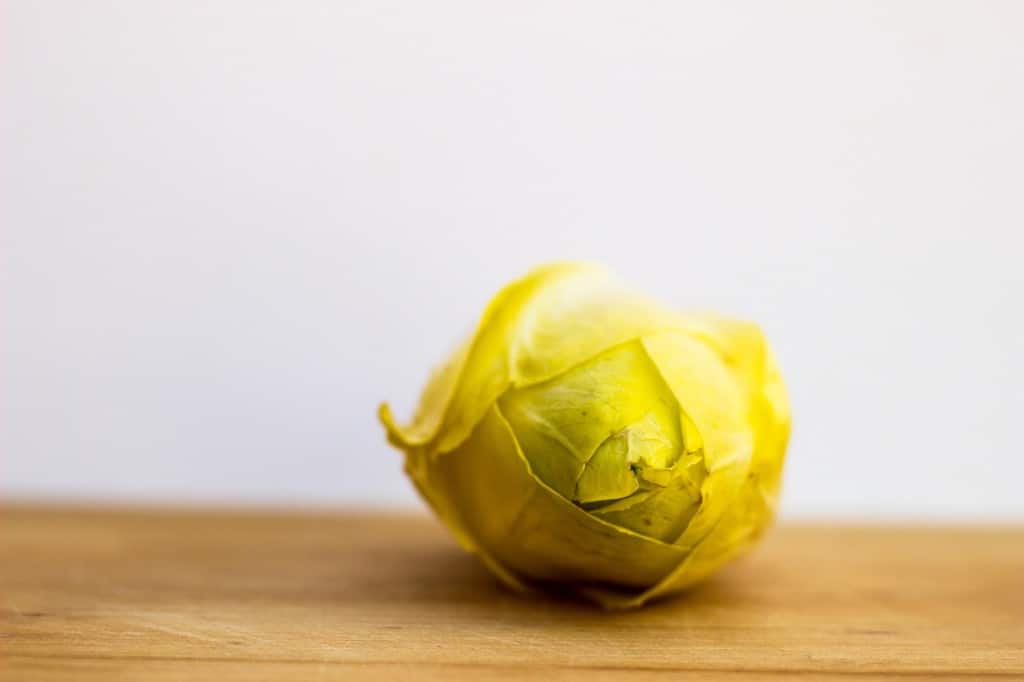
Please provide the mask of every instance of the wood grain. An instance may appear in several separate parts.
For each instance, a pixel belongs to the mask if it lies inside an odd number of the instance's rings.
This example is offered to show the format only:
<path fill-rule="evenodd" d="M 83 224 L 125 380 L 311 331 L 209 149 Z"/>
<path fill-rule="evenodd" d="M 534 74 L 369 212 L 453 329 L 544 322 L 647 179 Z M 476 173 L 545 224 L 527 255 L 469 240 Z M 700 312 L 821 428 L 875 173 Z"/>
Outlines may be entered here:
<path fill-rule="evenodd" d="M 609 614 L 567 599 L 527 598 L 503 590 L 428 517 L 358 513 L 296 513 L 64 508 L 0 507 L 0 680 L 281 680 L 285 679 L 412 680 L 572 679 L 603 680 L 875 680 L 897 675 L 902 679 L 1024 679 L 1024 528 L 785 526 L 774 531 L 757 551 L 690 593 L 634 612 Z"/>

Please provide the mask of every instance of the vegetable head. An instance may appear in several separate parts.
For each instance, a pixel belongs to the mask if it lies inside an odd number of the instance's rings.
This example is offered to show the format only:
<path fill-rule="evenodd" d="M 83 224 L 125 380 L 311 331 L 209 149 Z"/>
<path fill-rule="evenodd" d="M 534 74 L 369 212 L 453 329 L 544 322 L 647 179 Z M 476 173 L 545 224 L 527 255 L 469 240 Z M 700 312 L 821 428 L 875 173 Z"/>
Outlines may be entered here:
<path fill-rule="evenodd" d="M 757 326 L 706 315 L 681 315 L 638 295 L 602 269 L 590 265 L 556 264 L 542 267 L 502 290 L 486 309 L 474 334 L 429 381 L 411 423 L 398 427 L 386 404 L 379 411 L 391 442 L 406 453 L 406 469 L 419 491 L 466 548 L 475 553 L 507 584 L 520 589 L 550 583 L 563 584 L 610 607 L 628 607 L 689 586 L 750 546 L 773 518 L 789 425 L 788 404 L 778 369 Z"/>

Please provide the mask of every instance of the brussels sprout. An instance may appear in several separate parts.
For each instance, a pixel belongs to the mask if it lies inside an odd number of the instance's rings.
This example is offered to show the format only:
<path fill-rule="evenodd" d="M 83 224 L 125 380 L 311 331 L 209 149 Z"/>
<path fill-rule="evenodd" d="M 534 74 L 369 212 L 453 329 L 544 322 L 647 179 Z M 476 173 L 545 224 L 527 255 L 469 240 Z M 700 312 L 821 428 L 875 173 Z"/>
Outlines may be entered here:
<path fill-rule="evenodd" d="M 564 585 L 610 608 L 628 608 L 694 584 L 749 547 L 773 519 L 790 422 L 787 396 L 770 350 L 757 326 L 709 315 L 679 314 L 638 295 L 604 270 L 592 265 L 561 263 L 541 267 L 501 291 L 486 309 L 474 334 L 429 381 L 411 423 L 399 427 L 386 404 L 379 411 L 390 442 L 406 453 L 406 470 L 420 492 L 465 548 L 477 554 L 505 584 L 522 590 L 554 583 Z"/>

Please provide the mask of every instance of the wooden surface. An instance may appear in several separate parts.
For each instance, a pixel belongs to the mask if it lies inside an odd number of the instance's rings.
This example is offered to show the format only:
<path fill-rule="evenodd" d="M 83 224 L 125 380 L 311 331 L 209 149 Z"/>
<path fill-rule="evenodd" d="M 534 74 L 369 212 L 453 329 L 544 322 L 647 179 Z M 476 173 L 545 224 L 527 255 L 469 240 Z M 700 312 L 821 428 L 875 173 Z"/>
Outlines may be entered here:
<path fill-rule="evenodd" d="M 504 591 L 428 517 L 407 515 L 192 512 L 1 507 L 0 516 L 0 680 L 405 680 L 585 679 L 590 680 L 873 680 L 896 674 L 902 679 L 1024 679 L 1024 529 L 788 526 L 774 530 L 758 550 L 689 594 L 635 612 L 608 614 L 569 600 L 526 598 Z"/>

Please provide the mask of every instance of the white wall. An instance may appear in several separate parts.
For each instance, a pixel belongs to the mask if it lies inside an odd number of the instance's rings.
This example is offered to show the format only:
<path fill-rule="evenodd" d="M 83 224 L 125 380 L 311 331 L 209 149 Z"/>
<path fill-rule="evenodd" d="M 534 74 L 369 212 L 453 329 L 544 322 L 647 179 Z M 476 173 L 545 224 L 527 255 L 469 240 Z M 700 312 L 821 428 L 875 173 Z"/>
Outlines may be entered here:
<path fill-rule="evenodd" d="M 774 343 L 790 384 L 796 420 L 786 480 L 785 509 L 788 515 L 1024 519 L 1024 451 L 1021 447 L 1024 319 L 1024 2 L 757 2 L 689 4 L 673 2 L 138 2 L 24 0 L 5 3 L 0 29 L 0 490 L 2 496 L 282 502 L 416 504 L 396 454 L 385 446 L 373 410 L 386 397 L 406 415 L 429 367 L 466 331 L 495 288 L 541 260 L 569 257 L 602 260 L 657 297 L 682 306 L 708 307 L 761 321 Z"/>

